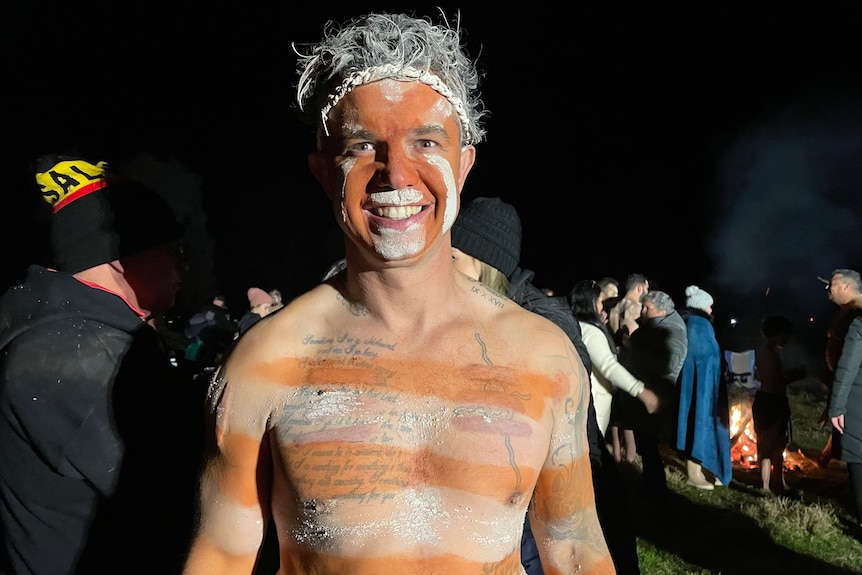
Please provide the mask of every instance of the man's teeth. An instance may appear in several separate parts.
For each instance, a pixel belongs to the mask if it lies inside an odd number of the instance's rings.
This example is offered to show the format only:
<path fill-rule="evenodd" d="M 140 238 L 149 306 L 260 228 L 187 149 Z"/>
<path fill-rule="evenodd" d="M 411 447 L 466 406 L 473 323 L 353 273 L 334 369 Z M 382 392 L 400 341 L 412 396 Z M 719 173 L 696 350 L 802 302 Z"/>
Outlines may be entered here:
<path fill-rule="evenodd" d="M 374 208 L 372 211 L 375 215 L 392 219 L 405 219 L 421 211 L 421 206 L 394 206 L 392 207 L 384 207 Z"/>

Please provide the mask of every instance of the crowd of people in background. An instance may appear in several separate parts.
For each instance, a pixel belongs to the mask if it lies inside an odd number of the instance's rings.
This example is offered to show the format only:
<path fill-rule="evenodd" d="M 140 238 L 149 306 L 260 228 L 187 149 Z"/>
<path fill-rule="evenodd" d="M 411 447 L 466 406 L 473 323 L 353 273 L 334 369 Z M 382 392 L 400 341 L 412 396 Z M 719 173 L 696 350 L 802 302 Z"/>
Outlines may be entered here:
<path fill-rule="evenodd" d="M 462 205 L 451 231 L 452 268 L 485 286 L 494 297 L 511 298 L 518 306 L 551 320 L 566 334 L 588 376 L 589 402 L 586 428 L 597 517 L 617 573 L 640 573 L 628 497 L 642 496 L 660 503 L 668 493 L 663 450 L 672 449 L 684 463 L 688 484 L 704 491 L 729 485 L 733 478 L 728 424 L 727 367 L 714 331 L 713 295 L 694 284 L 685 289 L 685 305 L 678 310 L 671 295 L 656 288 L 645 274 L 631 273 L 621 282 L 611 277 L 579 280 L 564 297 L 533 285 L 534 271 L 520 268 L 522 226 L 515 207 L 497 198 L 479 197 Z M 161 251 L 176 254 L 177 231 L 149 234 L 118 217 L 112 234 L 136 236 L 136 247 L 127 252 L 98 252 L 92 244 L 63 242 L 71 221 L 91 217 L 97 225 L 100 211 L 92 194 L 72 211 L 55 213 L 57 271 L 67 270 L 86 285 L 111 285 L 137 307 L 161 338 L 174 366 L 198 382 L 180 405 L 188 409 L 199 400 L 244 334 L 264 318 L 286 306 L 279 289 L 247 288 L 247 302 L 239 319 L 233 316 L 224 296 L 217 294 L 179 327 L 160 322 L 173 300 L 169 290 L 162 301 L 147 295 L 165 290 L 147 285 L 156 279 L 177 289 L 173 273 L 151 274 Z M 854 494 L 862 493 L 861 452 L 856 441 L 859 415 L 847 408 L 858 383 L 862 353 L 862 281 L 854 270 L 838 269 L 828 281 L 829 298 L 840 307 L 828 334 L 827 355 L 832 395 L 827 408 L 836 432 L 823 453 L 846 460 Z M 754 375 L 760 383 L 752 407 L 764 493 L 793 495 L 785 479 L 782 453 L 790 441 L 790 412 L 786 386 L 805 375 L 804 368 L 784 369 L 781 353 L 794 328 L 785 316 L 768 316 L 763 319 Z M 76 526 L 87 547 L 55 545 L 51 553 L 36 551 L 25 534 L 49 518 L 39 516 L 32 505 L 3 507 L 3 518 L 22 517 L 21 530 L 7 529 L 6 560 L 19 572 L 41 572 L 40 562 L 55 567 L 76 558 L 83 565 L 108 565 L 101 548 L 118 514 L 142 511 L 121 498 L 130 481 L 84 475 L 93 486 L 90 506 L 101 497 L 115 497 L 117 508 L 101 519 L 101 511 Z M 13 413 L 21 413 L 19 394 L 24 392 L 21 361 L 30 360 L 31 346 L 53 333 L 35 326 L 22 334 L 0 334 L 0 343 L 12 350 L 3 375 L 3 430 L 33 434 L 39 419 L 15 416 L 21 429 L 10 427 Z M 199 484 L 188 462 L 175 466 L 177 495 L 170 506 L 186 509 L 185 520 L 177 522 L 173 551 L 159 557 L 163 565 L 183 563 L 195 514 L 191 487 Z M 76 446 L 51 465 L 72 465 L 98 472 L 100 458 L 119 457 L 137 445 L 132 436 L 121 433 L 94 440 L 107 451 L 90 453 L 89 447 Z M 20 459 L 0 483 L 4 500 L 37 503 L 43 495 L 16 482 L 16 469 L 38 477 L 42 464 L 28 463 L 15 441 L 1 444 L 1 460 Z M 527 512 L 524 516 L 520 558 L 527 575 L 543 574 L 539 550 Z M 15 291 L 4 296 L 5 309 L 27 308 L 20 297 L 51 288 L 55 275 L 34 266 L 25 292 Z M 73 166 L 99 177 L 106 167 L 75 158 L 51 157 L 45 170 L 56 180 Z M 637 463 L 641 467 L 642 491 L 627 495 L 618 466 Z M 264 539 L 261 565 L 278 570 L 277 542 L 270 535 Z M 203 437 L 189 429 L 178 454 L 203 453 Z M 93 301 L 95 306 L 90 322 L 108 322 L 109 301 Z M 322 279 L 330 283 L 348 272 L 347 260 L 338 260 Z M 66 342 L 85 325 L 73 321 L 78 316 L 54 334 Z M 127 388 L 124 368 L 112 383 L 114 391 Z M 135 209 L 154 201 L 138 190 Z M 58 483 L 50 496 L 63 497 L 70 491 Z M 112 261 L 121 262 L 122 275 L 112 279 Z M 159 363 L 152 355 L 145 371 L 129 376 L 131 381 Z M 167 513 L 165 505 L 151 505 L 148 514 Z M 99 192 L 109 197 L 119 192 L 106 184 Z M 119 216 L 129 207 L 115 201 L 112 208 Z M 77 285 L 65 283 L 63 293 L 70 298 Z M 124 337 L 136 342 L 141 334 L 131 329 Z M 60 314 L 45 325 L 71 321 Z M 63 347 L 57 346 L 54 358 L 64 362 Z M 45 532 L 42 543 L 56 543 L 55 536 Z M 46 436 L 44 450 L 57 440 Z M 53 362 L 42 362 L 44 369 L 56 369 Z M 60 396 L 50 401 L 73 402 Z M 92 457 L 88 465 L 75 460 Z M 77 515 L 87 508 L 78 503 Z M 192 499 L 179 501 L 180 493 Z"/>
<path fill-rule="evenodd" d="M 241 314 L 232 313 L 224 296 L 217 293 L 179 327 L 163 322 L 180 286 L 182 229 L 164 201 L 145 187 L 110 172 L 106 163 L 62 155 L 40 158 L 35 180 L 51 211 L 52 268 L 32 266 L 24 283 L 6 292 L 0 301 L 0 517 L 4 526 L 3 574 L 128 573 L 130 557 L 146 573 L 276 572 L 280 561 L 293 562 L 296 572 L 516 572 L 519 562 L 528 575 L 564 572 L 639 574 L 637 547 L 621 466 L 640 463 L 640 496 L 659 504 L 667 499 L 666 451 L 683 460 L 689 486 L 708 491 L 733 482 L 725 362 L 714 330 L 713 295 L 691 283 L 679 304 L 645 274 L 581 279 L 563 296 L 534 286 L 535 271 L 521 268 L 522 226 L 515 206 L 492 196 L 458 200 L 483 133 L 475 67 L 462 51 L 456 31 L 405 15 L 370 15 L 326 31 L 321 43 L 300 58 L 299 108 L 319 132 L 319 146 L 308 164 L 340 216 L 346 254 L 311 291 L 285 303 L 280 290 L 249 286 Z M 862 519 L 862 279 L 855 270 L 838 269 L 824 282 L 840 311 L 830 329 L 826 356 L 831 394 L 824 416 L 836 430 L 822 457 L 844 459 Z M 780 354 L 794 327 L 783 315 L 763 318 L 756 370 L 762 385 L 752 405 L 764 492 L 788 495 L 782 457 L 791 426 L 786 387 L 805 373 L 785 369 Z M 377 145 L 388 150 L 389 167 L 378 167 Z M 352 142 L 350 160 L 344 161 L 343 142 Z"/>

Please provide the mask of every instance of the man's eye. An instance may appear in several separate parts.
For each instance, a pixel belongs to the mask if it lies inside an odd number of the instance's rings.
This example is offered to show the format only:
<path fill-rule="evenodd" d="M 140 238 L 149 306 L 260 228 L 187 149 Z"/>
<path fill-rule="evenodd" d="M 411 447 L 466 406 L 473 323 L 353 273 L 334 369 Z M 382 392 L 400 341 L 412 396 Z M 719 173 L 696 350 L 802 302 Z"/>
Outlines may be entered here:
<path fill-rule="evenodd" d="M 418 145 L 423 148 L 430 148 L 435 147 L 439 145 L 436 141 L 423 139 L 418 141 Z"/>
<path fill-rule="evenodd" d="M 348 152 L 366 152 L 374 150 L 374 145 L 370 142 L 360 142 L 352 144 L 348 147 Z"/>

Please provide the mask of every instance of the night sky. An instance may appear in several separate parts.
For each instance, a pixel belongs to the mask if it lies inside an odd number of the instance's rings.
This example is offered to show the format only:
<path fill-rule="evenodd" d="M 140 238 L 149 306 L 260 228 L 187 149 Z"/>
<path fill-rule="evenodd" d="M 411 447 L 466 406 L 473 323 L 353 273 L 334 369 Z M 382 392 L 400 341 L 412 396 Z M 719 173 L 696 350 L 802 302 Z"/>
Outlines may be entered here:
<path fill-rule="evenodd" d="M 839 267 L 862 267 L 860 184 L 862 180 L 862 14 L 856 2 L 827 2 L 798 7 L 753 8 L 741 2 L 674 8 L 654 5 L 527 9 L 523 6 L 460 9 L 465 42 L 485 74 L 482 90 L 488 134 L 463 194 L 499 196 L 517 206 L 524 223 L 522 265 L 536 272 L 535 283 L 564 293 L 579 279 L 644 272 L 682 304 L 684 285 L 695 283 L 716 295 L 716 316 L 786 312 L 798 323 L 816 316 L 815 332 L 833 312 L 816 277 Z M 290 43 L 316 41 L 327 18 L 340 20 L 356 11 L 345 7 L 296 11 L 296 3 L 244 2 L 198 11 L 105 3 L 89 9 L 42 2 L 17 2 L 1 16 L 3 83 L 0 123 L 4 137 L 3 288 L 19 280 L 27 264 L 44 257 L 44 221 L 39 219 L 29 162 L 40 154 L 73 148 L 126 167 L 173 199 L 200 244 L 192 262 L 200 277 L 182 300 L 193 307 L 216 291 L 225 293 L 234 309 L 244 310 L 247 287 L 280 288 L 289 298 L 313 285 L 340 251 L 341 239 L 327 200 L 308 171 L 305 157 L 314 141 L 293 113 L 294 61 Z M 413 3 L 417 14 L 436 15 L 437 4 L 451 17 L 457 3 Z M 366 2 L 362 11 L 388 6 Z"/>

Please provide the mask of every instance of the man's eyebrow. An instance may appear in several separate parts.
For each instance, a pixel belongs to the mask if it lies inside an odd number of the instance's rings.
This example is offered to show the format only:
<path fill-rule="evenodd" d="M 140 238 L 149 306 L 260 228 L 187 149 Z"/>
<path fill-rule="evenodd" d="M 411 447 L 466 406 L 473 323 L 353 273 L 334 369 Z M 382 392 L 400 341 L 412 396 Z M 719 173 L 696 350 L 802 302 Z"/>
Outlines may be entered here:
<path fill-rule="evenodd" d="M 343 140 L 366 140 L 373 141 L 377 139 L 376 135 L 371 131 L 359 126 L 343 126 L 341 132 L 340 138 Z M 418 137 L 425 136 L 436 136 L 449 139 L 449 135 L 443 125 L 438 123 L 432 123 L 423 125 L 411 130 L 411 134 Z"/>
<path fill-rule="evenodd" d="M 432 124 L 427 124 L 420 127 L 412 131 L 413 134 L 418 135 L 443 135 L 448 137 L 448 134 L 442 125 L 437 123 Z"/>
<path fill-rule="evenodd" d="M 341 131 L 341 138 L 347 140 L 357 139 L 368 140 L 374 140 L 375 138 L 374 134 L 370 131 L 364 128 L 357 126 L 344 126 Z"/>

